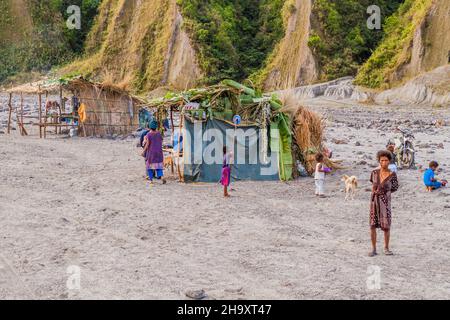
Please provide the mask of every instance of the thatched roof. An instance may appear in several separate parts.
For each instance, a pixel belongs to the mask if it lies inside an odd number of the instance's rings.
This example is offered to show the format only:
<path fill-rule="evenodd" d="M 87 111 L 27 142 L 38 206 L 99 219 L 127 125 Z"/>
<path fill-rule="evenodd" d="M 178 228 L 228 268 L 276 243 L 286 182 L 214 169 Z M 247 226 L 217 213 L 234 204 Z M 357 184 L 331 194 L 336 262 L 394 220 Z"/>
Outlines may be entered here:
<path fill-rule="evenodd" d="M 104 92 L 121 95 L 125 95 L 132 98 L 136 102 L 143 105 L 147 104 L 147 100 L 141 97 L 132 94 L 123 88 L 117 85 L 108 83 L 102 83 L 90 81 L 80 76 L 75 78 L 65 79 L 56 79 L 42 80 L 37 82 L 20 85 L 6 91 L 10 93 L 39 94 L 39 89 L 43 92 L 58 93 L 60 88 L 71 92 L 79 90 L 83 88 L 92 87 Z"/>
<path fill-rule="evenodd" d="M 108 94 L 116 94 L 122 96 L 127 96 L 134 100 L 137 104 L 145 105 L 149 102 L 147 100 L 141 97 L 134 95 L 128 91 L 121 87 L 117 85 L 108 83 L 102 83 L 94 82 L 87 80 L 82 77 L 76 77 L 78 78 L 67 79 L 61 79 L 57 82 L 66 90 L 72 91 L 72 92 L 88 88 L 92 88 L 96 89 L 100 92 L 104 92 Z"/>
<path fill-rule="evenodd" d="M 35 82 L 23 84 L 22 85 L 16 86 L 10 89 L 6 90 L 6 92 L 11 93 L 37 94 L 39 93 L 39 86 L 41 89 L 41 91 L 46 91 L 50 93 L 57 93 L 59 90 L 60 84 L 55 80 L 41 80 Z"/>
<path fill-rule="evenodd" d="M 219 84 L 204 88 L 198 88 L 179 93 L 167 93 L 164 97 L 151 100 L 145 107 L 147 109 L 168 110 L 170 109 L 180 111 L 188 104 L 194 103 L 198 104 L 199 108 L 208 114 L 226 112 L 231 112 L 235 115 L 241 115 L 243 122 L 260 122 L 269 117 L 276 115 L 281 108 L 281 101 L 274 96 L 263 95 L 262 93 L 231 80 L 226 80 Z"/>

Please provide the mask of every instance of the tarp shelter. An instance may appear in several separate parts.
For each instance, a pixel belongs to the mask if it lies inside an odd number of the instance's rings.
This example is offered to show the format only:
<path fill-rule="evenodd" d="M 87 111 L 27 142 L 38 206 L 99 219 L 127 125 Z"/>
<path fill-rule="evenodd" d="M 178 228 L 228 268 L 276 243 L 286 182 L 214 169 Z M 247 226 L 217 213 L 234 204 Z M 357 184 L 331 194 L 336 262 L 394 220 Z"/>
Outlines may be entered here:
<path fill-rule="evenodd" d="M 223 152 L 222 148 L 225 144 L 228 149 L 233 148 L 233 152 L 232 171 L 232 177 L 236 180 L 289 180 L 292 176 L 293 161 L 291 149 L 292 139 L 289 118 L 281 112 L 281 102 L 275 97 L 262 95 L 233 81 L 227 80 L 219 85 L 201 89 L 195 89 L 178 94 L 169 94 L 162 98 L 151 101 L 146 109 L 150 109 L 159 121 L 161 129 L 163 119 L 166 119 L 169 111 L 173 129 L 173 112 L 179 112 L 181 121 L 178 129 L 183 137 L 183 154 L 176 154 L 175 163 L 179 163 L 179 171 L 180 179 L 186 182 L 218 182 L 221 174 Z M 235 125 L 232 121 L 234 115 L 239 115 L 242 119 L 241 124 Z"/>
<path fill-rule="evenodd" d="M 224 144 L 233 154 L 232 169 L 231 173 L 234 180 L 279 180 L 278 150 L 276 150 L 279 143 L 276 136 L 271 139 L 269 130 L 263 130 L 256 125 L 242 125 L 236 126 L 229 122 L 218 119 L 210 119 L 206 121 L 196 120 L 186 114 L 183 136 L 184 138 L 184 180 L 188 182 L 218 182 L 221 176 L 223 148 Z M 202 137 L 199 140 L 196 133 L 196 126 L 199 126 Z M 269 145 L 268 141 L 272 141 L 272 149 Z"/>

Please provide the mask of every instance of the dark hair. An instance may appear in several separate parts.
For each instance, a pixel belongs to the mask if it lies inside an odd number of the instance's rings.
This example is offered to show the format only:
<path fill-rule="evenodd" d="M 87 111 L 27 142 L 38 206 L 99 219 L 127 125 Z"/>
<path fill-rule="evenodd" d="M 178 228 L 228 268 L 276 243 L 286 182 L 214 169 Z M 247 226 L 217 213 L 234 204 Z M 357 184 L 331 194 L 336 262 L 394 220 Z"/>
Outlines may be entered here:
<path fill-rule="evenodd" d="M 383 156 L 384 157 L 388 158 L 389 161 L 392 161 L 393 157 L 392 153 L 391 152 L 386 150 L 382 150 L 377 153 L 377 161 L 380 162 L 380 160 Z"/>
<path fill-rule="evenodd" d="M 439 166 L 438 162 L 434 161 L 432 161 L 429 163 L 429 167 L 432 168 L 437 168 Z"/>
<path fill-rule="evenodd" d="M 319 162 L 323 161 L 324 159 L 324 155 L 321 153 L 317 153 L 315 157 L 316 161 Z"/>
<path fill-rule="evenodd" d="M 227 147 L 225 146 L 223 146 L 223 154 L 226 154 L 227 152 Z"/>

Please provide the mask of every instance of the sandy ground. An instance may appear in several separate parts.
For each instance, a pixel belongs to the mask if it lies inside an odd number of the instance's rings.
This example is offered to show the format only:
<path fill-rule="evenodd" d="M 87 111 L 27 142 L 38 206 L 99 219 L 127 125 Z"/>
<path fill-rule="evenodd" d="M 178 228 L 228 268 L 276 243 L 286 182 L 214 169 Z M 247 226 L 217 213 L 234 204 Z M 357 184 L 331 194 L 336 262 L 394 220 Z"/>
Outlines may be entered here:
<path fill-rule="evenodd" d="M 368 178 L 375 163 L 374 154 L 395 134 L 391 131 L 400 121 L 415 127 L 418 148 L 417 163 L 424 165 L 433 158 L 444 164 L 441 176 L 450 177 L 450 126 L 439 129 L 426 125 L 440 118 L 450 121 L 450 110 L 426 108 L 417 109 L 353 106 L 322 101 L 310 103 L 330 120 L 327 135 L 328 144 L 349 168 L 327 177 L 328 199 L 317 199 L 313 193 L 314 181 L 309 177 L 286 183 L 239 182 L 233 184 L 232 198 L 223 200 L 221 186 L 214 184 L 180 184 L 172 177 L 167 185 L 148 186 L 143 179 L 143 161 L 137 154 L 134 141 L 55 138 L 40 140 L 34 136 L 23 138 L 15 131 L 13 135 L 0 134 L 0 212 L 1 222 L 0 253 L 0 298 L 72 299 L 186 299 L 185 291 L 203 289 L 213 299 L 450 299 L 450 188 L 430 194 L 424 192 L 418 169 L 399 172 L 401 188 L 393 197 L 392 258 L 381 255 L 374 258 L 366 257 L 369 250 L 368 212 L 370 195 Z M 340 176 L 345 173 L 359 176 L 361 185 L 355 201 L 345 202 Z M 66 282 L 74 279 L 70 265 L 80 269 L 81 290 L 69 290 Z M 373 270 L 380 270 L 381 281 L 379 290 L 368 287 L 367 282 Z M 332 138 L 345 140 L 347 144 L 334 144 Z"/>

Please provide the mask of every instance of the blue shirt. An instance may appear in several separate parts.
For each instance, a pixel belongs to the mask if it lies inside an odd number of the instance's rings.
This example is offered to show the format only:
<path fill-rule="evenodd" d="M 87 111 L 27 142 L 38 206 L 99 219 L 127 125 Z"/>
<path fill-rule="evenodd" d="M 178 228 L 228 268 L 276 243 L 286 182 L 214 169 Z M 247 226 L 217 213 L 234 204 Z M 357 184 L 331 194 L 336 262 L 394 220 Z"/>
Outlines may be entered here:
<path fill-rule="evenodd" d="M 148 134 L 149 130 L 146 129 L 142 131 L 140 135 L 140 144 L 143 149 L 144 147 L 144 142 L 143 144 L 145 136 Z"/>
<path fill-rule="evenodd" d="M 433 182 L 435 175 L 434 171 L 430 168 L 426 170 L 424 174 L 424 183 L 426 186 L 430 186 Z"/>
<path fill-rule="evenodd" d="M 175 131 L 175 133 L 173 139 L 173 150 L 176 152 L 182 152 L 183 150 L 183 138 L 182 134 L 179 133 L 179 131 Z M 180 143 L 179 145 L 178 143 L 178 139 Z"/>

